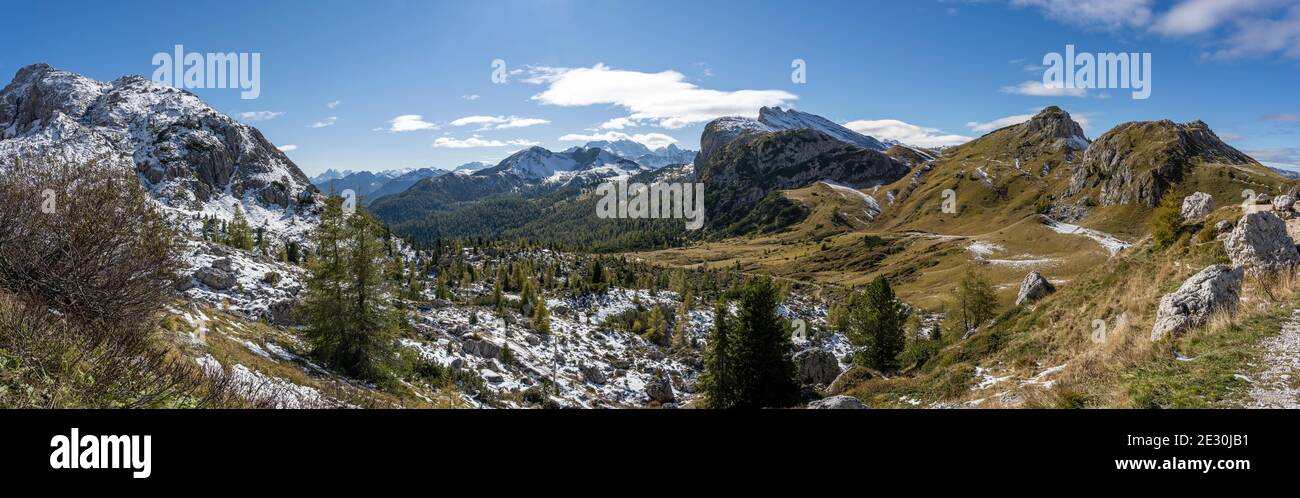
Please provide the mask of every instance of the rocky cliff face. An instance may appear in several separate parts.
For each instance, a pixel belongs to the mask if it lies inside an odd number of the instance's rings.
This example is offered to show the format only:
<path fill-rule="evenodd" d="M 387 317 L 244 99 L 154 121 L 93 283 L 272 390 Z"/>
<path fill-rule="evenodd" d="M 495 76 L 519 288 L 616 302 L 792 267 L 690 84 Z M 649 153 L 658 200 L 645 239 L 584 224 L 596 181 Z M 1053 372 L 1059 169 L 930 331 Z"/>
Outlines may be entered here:
<path fill-rule="evenodd" d="M 821 180 L 829 180 L 858 187 L 891 182 L 907 174 L 909 167 L 879 151 L 862 148 L 845 142 L 813 129 L 774 131 L 760 123 L 740 121 L 735 118 L 723 118 L 708 124 L 701 138 L 701 152 L 696 161 L 697 180 L 705 184 L 705 203 L 707 223 L 714 228 L 724 227 L 740 218 L 771 191 L 798 188 Z"/>
<path fill-rule="evenodd" d="M 1155 207 L 1165 192 L 1199 163 L 1242 165 L 1254 163 L 1251 158 L 1224 143 L 1206 124 L 1200 121 L 1178 124 L 1168 120 L 1121 124 L 1100 137 L 1086 149 L 1081 166 L 1073 171 L 1067 195 L 1073 195 L 1091 188 L 1100 187 L 1098 200 L 1102 205 L 1137 204 Z"/>
<path fill-rule="evenodd" d="M 203 203 L 226 194 L 242 201 L 253 201 L 269 208 L 294 208 L 318 192 L 297 166 L 255 129 L 212 109 L 190 92 L 157 84 L 139 76 L 128 76 L 106 83 L 41 64 L 24 67 L 0 93 L 0 167 L 20 157 L 30 160 L 58 159 L 98 163 L 133 169 L 159 200 L 172 206 L 196 209 Z"/>

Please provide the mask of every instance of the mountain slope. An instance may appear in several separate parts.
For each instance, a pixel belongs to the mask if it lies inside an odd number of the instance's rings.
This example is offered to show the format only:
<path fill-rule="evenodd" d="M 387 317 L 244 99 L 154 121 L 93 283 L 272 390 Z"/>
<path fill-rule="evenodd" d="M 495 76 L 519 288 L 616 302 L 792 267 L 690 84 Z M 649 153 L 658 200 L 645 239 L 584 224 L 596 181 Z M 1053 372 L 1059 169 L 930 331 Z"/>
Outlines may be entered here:
<path fill-rule="evenodd" d="M 135 170 L 157 199 L 171 206 L 198 210 L 202 204 L 223 196 L 256 203 L 269 208 L 296 208 L 317 191 L 298 167 L 255 129 L 212 109 L 189 92 L 153 83 L 140 76 L 129 76 L 103 83 L 41 63 L 20 69 L 14 79 L 0 94 L 0 164 L 16 157 L 49 155 L 82 162 L 94 159 Z"/>

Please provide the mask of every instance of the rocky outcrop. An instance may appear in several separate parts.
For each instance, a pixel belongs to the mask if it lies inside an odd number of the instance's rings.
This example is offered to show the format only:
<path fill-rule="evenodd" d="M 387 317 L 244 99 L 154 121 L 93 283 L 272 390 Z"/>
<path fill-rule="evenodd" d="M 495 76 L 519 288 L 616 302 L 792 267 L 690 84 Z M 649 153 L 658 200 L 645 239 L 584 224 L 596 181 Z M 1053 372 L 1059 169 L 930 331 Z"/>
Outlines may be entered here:
<path fill-rule="evenodd" d="M 597 366 L 583 363 L 579 365 L 579 370 L 585 381 L 592 384 L 601 385 L 605 384 L 607 380 L 606 376 L 602 370 Z"/>
<path fill-rule="evenodd" d="M 1040 299 L 1055 291 L 1054 286 L 1037 271 L 1032 271 L 1024 277 L 1020 286 L 1015 304 L 1018 306 L 1030 302 Z"/>
<path fill-rule="evenodd" d="M 298 301 L 293 299 L 286 299 L 271 303 L 269 306 L 269 311 L 272 324 L 279 326 L 294 326 L 302 323 L 299 311 Z"/>
<path fill-rule="evenodd" d="M 194 277 L 199 281 L 210 288 L 216 290 L 227 290 L 233 288 L 237 283 L 237 278 L 232 274 L 223 270 L 215 268 L 202 268 L 194 273 Z"/>
<path fill-rule="evenodd" d="M 865 409 L 869 408 L 859 400 L 851 396 L 841 395 L 830 397 L 807 404 L 807 409 Z"/>
<path fill-rule="evenodd" d="M 1244 215 L 1224 241 L 1224 249 L 1234 265 L 1247 267 L 1252 273 L 1261 274 L 1292 267 L 1300 263 L 1300 255 L 1293 240 L 1288 235 L 1286 223 L 1272 213 L 1258 212 Z"/>
<path fill-rule="evenodd" d="M 1198 163 L 1211 163 L 1241 165 L 1255 163 L 1251 158 L 1223 142 L 1205 123 L 1198 121 L 1180 124 L 1164 120 L 1121 124 L 1096 139 L 1085 151 L 1081 165 L 1074 170 L 1066 195 L 1073 195 L 1095 187 L 1100 187 L 1098 199 L 1102 205 L 1135 204 L 1155 207 L 1170 186 L 1182 180 L 1185 174 Z"/>
<path fill-rule="evenodd" d="M 13 160 L 15 155 L 35 153 L 84 162 L 93 160 L 133 168 L 153 194 L 162 201 L 178 207 L 192 207 L 228 192 L 238 200 L 248 196 L 269 207 L 291 207 L 312 196 L 317 190 L 295 164 L 257 130 L 236 121 L 206 105 L 190 92 L 155 83 L 140 76 L 128 76 L 109 82 L 101 82 L 43 64 L 24 66 L 0 95 L 0 164 Z"/>
<path fill-rule="evenodd" d="M 500 354 L 501 346 L 486 340 L 478 339 L 473 339 L 463 342 L 463 348 L 467 353 L 484 358 L 490 359 L 495 358 Z"/>
<path fill-rule="evenodd" d="M 697 178 L 706 186 L 705 209 L 710 227 L 725 227 L 749 213 L 754 206 L 770 192 L 803 187 L 821 180 L 828 180 L 856 187 L 887 184 L 908 174 L 908 166 L 879 151 L 866 149 L 841 141 L 814 129 L 798 129 L 770 132 L 762 124 L 746 127 L 736 123 L 734 118 L 723 118 L 709 123 L 701 137 L 701 151 L 696 161 Z"/>
<path fill-rule="evenodd" d="M 1232 311 L 1237 305 L 1244 273 L 1241 268 L 1234 269 L 1226 265 L 1212 265 L 1189 278 L 1174 292 L 1162 297 L 1159 304 L 1155 324 L 1151 333 L 1151 341 L 1157 341 L 1168 335 L 1177 335 L 1188 328 L 1204 324 L 1215 311 Z"/>
<path fill-rule="evenodd" d="M 815 348 L 801 351 L 793 356 L 794 361 L 798 368 L 798 378 L 801 384 L 808 385 L 827 385 L 834 381 L 841 372 L 837 360 L 833 354 L 824 350 Z"/>
<path fill-rule="evenodd" d="M 1181 213 L 1184 220 L 1191 221 L 1199 219 L 1204 217 L 1211 213 L 1215 208 L 1213 197 L 1209 194 L 1201 192 L 1196 192 L 1185 197 L 1182 204 Z"/>
<path fill-rule="evenodd" d="M 1227 220 L 1222 220 L 1215 223 L 1214 228 L 1216 234 L 1220 234 L 1228 232 L 1233 229 L 1234 225 L 1231 221 Z"/>
<path fill-rule="evenodd" d="M 676 400 L 670 379 L 661 371 L 656 373 L 655 377 L 647 384 L 645 390 L 646 394 L 650 400 L 662 404 L 675 402 Z"/>

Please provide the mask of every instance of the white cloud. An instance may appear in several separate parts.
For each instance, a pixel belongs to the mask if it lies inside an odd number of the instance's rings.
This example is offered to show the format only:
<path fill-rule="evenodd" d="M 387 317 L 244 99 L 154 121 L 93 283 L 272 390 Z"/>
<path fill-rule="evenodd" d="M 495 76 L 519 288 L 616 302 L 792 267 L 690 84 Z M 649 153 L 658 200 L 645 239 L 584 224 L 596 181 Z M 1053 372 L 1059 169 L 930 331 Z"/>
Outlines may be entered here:
<path fill-rule="evenodd" d="M 449 137 L 438 137 L 434 142 L 432 146 L 435 148 L 477 148 L 494 147 L 517 146 L 527 147 L 538 145 L 538 142 L 520 139 L 505 141 L 489 139 L 484 139 L 477 135 L 464 139 L 457 139 Z"/>
<path fill-rule="evenodd" d="M 340 100 L 336 100 L 326 103 L 327 108 L 333 109 L 340 105 L 343 102 Z"/>
<path fill-rule="evenodd" d="M 1114 29 L 1124 27 L 1141 27 L 1147 25 L 1152 19 L 1152 0 L 1010 0 L 1012 5 L 1020 7 L 1031 7 L 1043 11 L 1048 17 L 1064 22 L 1084 27 L 1098 27 L 1106 29 Z"/>
<path fill-rule="evenodd" d="M 288 144 L 287 144 L 282 146 L 278 147 L 279 150 L 283 152 L 287 152 L 294 151 L 298 149 L 298 145 Z"/>
<path fill-rule="evenodd" d="M 1280 53 L 1290 58 L 1300 58 L 1300 5 L 1288 10 L 1286 16 L 1278 19 L 1256 18 L 1245 19 L 1237 21 L 1237 31 L 1222 42 L 1227 47 L 1210 54 L 1212 58 L 1227 59 L 1244 57 L 1265 56 L 1276 53 Z"/>
<path fill-rule="evenodd" d="M 633 120 L 626 117 L 619 117 L 608 120 L 600 125 L 600 129 L 625 129 L 625 128 L 639 125 Z"/>
<path fill-rule="evenodd" d="M 475 94 L 471 94 L 469 95 L 463 95 L 462 98 L 463 99 L 471 101 L 475 101 L 481 98 L 479 95 Z"/>
<path fill-rule="evenodd" d="M 1139 33 L 1151 32 L 1174 38 L 1206 34 L 1211 44 L 1221 47 L 1206 54 L 1207 58 L 1224 59 L 1267 56 L 1277 54 L 1300 59 L 1300 7 L 1292 0 L 1009 0 L 1010 5 L 1037 9 L 1053 20 L 1082 27 L 1131 31 Z"/>
<path fill-rule="evenodd" d="M 1014 115 L 996 119 L 988 122 L 978 122 L 974 121 L 966 123 L 966 126 L 976 133 L 985 133 L 1008 126 L 1022 123 L 1032 118 L 1034 114 L 1022 114 L 1020 115 Z"/>
<path fill-rule="evenodd" d="M 324 120 L 313 123 L 308 127 L 313 128 L 323 128 L 327 127 L 332 126 L 338 121 L 338 118 L 331 116 Z"/>
<path fill-rule="evenodd" d="M 939 129 L 920 126 L 893 119 L 884 119 L 880 120 L 858 120 L 845 123 L 844 126 L 854 131 L 880 139 L 894 140 L 905 144 L 922 147 L 936 147 L 957 145 L 972 140 L 972 137 L 950 134 L 942 134 Z"/>
<path fill-rule="evenodd" d="M 655 122 L 658 126 L 674 129 L 724 116 L 738 115 L 753 116 L 764 106 L 787 105 L 799 96 L 782 90 L 748 90 L 726 91 L 701 88 L 687 81 L 682 73 L 670 70 L 654 73 L 612 69 L 601 63 L 589 68 L 564 68 L 530 67 L 530 77 L 523 80 L 535 84 L 547 84 L 546 90 L 533 96 L 532 100 L 548 105 L 565 106 L 615 105 L 627 109 L 630 120 Z"/>
<path fill-rule="evenodd" d="M 1288 166 L 1294 168 L 1300 168 L 1300 149 L 1292 148 L 1273 148 L 1271 149 L 1261 149 L 1244 151 L 1249 155 L 1263 163 L 1273 166 Z"/>
<path fill-rule="evenodd" d="M 422 120 L 422 115 L 407 114 L 398 116 L 388 122 L 389 126 L 388 131 L 396 133 L 434 129 L 437 129 L 436 125 Z"/>
<path fill-rule="evenodd" d="M 1001 92 L 1006 93 L 1033 96 L 1056 97 L 1082 97 L 1086 96 L 1087 90 L 1080 88 L 1053 87 L 1045 85 L 1042 81 L 1025 81 L 1018 85 L 1014 86 L 1007 86 L 1002 88 Z"/>
<path fill-rule="evenodd" d="M 664 134 L 658 133 L 635 134 L 631 135 L 620 132 L 607 132 L 596 134 L 568 134 L 560 137 L 559 141 L 572 142 L 609 141 L 626 140 L 634 141 L 642 144 L 653 150 L 667 146 L 678 142 L 675 138 Z"/>
<path fill-rule="evenodd" d="M 479 125 L 481 130 L 520 128 L 551 123 L 547 120 L 538 118 L 523 118 L 515 116 L 485 116 L 479 115 L 459 118 L 450 122 L 449 125 L 456 126 Z"/>
<path fill-rule="evenodd" d="M 284 114 L 284 112 L 266 111 L 253 111 L 249 112 L 243 112 L 239 113 L 240 119 L 244 121 L 264 121 L 273 119 Z"/>
<path fill-rule="evenodd" d="M 1238 15 L 1277 3 L 1277 0 L 1186 0 L 1178 4 L 1162 15 L 1152 28 L 1161 33 L 1173 36 L 1200 34 L 1213 29 Z"/>
<path fill-rule="evenodd" d="M 1261 120 L 1269 122 L 1290 123 L 1300 123 L 1300 116 L 1292 113 L 1283 113 L 1281 114 L 1273 114 L 1262 116 Z"/>

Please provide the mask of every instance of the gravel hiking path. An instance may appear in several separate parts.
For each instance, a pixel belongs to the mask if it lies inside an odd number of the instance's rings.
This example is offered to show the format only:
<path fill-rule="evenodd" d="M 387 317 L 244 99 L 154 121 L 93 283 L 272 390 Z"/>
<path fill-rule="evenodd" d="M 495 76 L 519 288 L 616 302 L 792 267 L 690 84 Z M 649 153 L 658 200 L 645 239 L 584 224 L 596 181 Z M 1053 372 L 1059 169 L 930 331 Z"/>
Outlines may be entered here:
<path fill-rule="evenodd" d="M 1263 360 L 1265 368 L 1259 378 L 1253 381 L 1245 407 L 1251 408 L 1267 408 L 1300 409 L 1300 389 L 1296 377 L 1300 372 L 1300 308 L 1292 312 L 1291 318 L 1284 323 L 1279 334 L 1265 339 L 1261 343 L 1264 353 Z"/>

